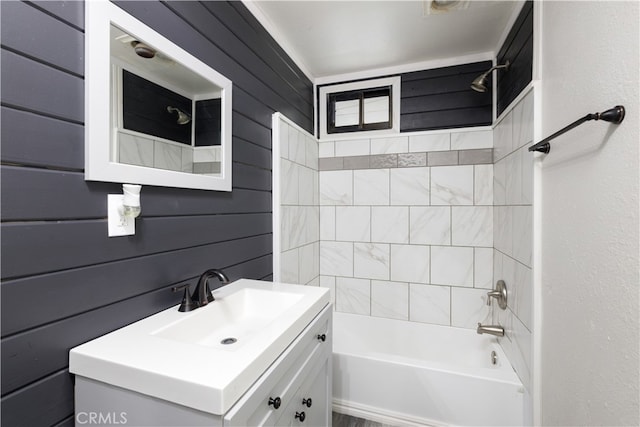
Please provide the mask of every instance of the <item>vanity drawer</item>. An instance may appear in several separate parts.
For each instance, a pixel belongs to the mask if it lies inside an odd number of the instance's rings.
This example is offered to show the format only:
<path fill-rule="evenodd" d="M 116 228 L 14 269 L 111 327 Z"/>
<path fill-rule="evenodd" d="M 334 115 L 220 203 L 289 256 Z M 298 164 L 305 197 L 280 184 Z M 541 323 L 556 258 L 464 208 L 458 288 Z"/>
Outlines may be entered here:
<path fill-rule="evenodd" d="M 307 368 L 323 358 L 329 358 L 331 354 L 331 340 L 328 335 L 331 330 L 331 319 L 332 307 L 329 303 L 323 310 L 267 370 L 224 417 L 224 426 L 273 426 L 284 410 L 293 399 L 306 376 Z"/>

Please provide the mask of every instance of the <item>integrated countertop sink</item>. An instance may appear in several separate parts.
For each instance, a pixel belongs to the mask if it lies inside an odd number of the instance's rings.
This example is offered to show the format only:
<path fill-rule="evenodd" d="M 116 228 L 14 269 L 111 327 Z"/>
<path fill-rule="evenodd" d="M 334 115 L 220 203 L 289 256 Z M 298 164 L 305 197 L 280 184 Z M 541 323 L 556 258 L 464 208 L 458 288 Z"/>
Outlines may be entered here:
<path fill-rule="evenodd" d="M 329 302 L 329 291 L 324 288 L 242 279 L 213 291 L 216 300 L 206 306 L 187 313 L 179 312 L 176 306 L 144 319 L 70 350 L 70 373 L 82 376 L 217 415 L 223 415 L 262 374 L 307 325 Z"/>
<path fill-rule="evenodd" d="M 297 293 L 251 288 L 243 288 L 227 296 L 218 298 L 208 305 L 209 310 L 199 309 L 170 325 L 164 326 L 151 334 L 155 336 L 181 342 L 218 348 L 233 351 L 241 347 L 255 336 L 263 332 L 265 327 L 284 313 L 303 298 L 303 294 Z"/>

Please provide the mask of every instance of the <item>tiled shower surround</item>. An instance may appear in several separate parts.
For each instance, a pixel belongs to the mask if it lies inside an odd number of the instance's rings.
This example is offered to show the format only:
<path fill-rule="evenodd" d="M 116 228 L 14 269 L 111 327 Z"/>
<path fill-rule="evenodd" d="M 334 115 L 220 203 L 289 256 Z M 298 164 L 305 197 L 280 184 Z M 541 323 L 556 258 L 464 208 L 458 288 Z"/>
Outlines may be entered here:
<path fill-rule="evenodd" d="M 494 128 L 494 256 L 494 282 L 502 278 L 507 283 L 509 294 L 507 311 L 494 309 L 494 320 L 505 328 L 505 338 L 500 340 L 501 345 L 526 388 L 530 391 L 531 379 L 533 290 L 532 285 L 532 233 L 533 167 L 534 155 L 528 151 L 528 146 L 533 143 L 533 108 L 534 94 L 532 90 L 506 114 Z"/>
<path fill-rule="evenodd" d="M 336 310 L 360 314 L 470 328 L 487 319 L 486 292 L 492 287 L 493 225 L 493 199 L 492 130 L 483 129 L 472 131 L 419 133 L 393 137 L 324 142 L 320 144 L 320 284 L 334 289 Z"/>
<path fill-rule="evenodd" d="M 278 120 L 280 161 L 279 160 L 280 181 L 280 281 L 318 286 L 319 282 L 319 217 L 318 194 L 318 144 L 315 138 L 288 120 L 280 116 Z"/>
<path fill-rule="evenodd" d="M 475 329 L 478 323 L 498 323 L 505 327 L 506 335 L 500 342 L 525 386 L 530 391 L 532 311 L 532 204 L 533 156 L 526 150 L 533 137 L 533 91 L 503 116 L 493 130 L 488 128 L 410 133 L 394 137 L 317 142 L 313 137 L 287 121 L 280 121 L 281 237 L 280 280 L 329 287 L 337 311 Z M 509 300 L 506 312 L 486 305 L 487 292 L 501 278 L 509 288 Z"/>

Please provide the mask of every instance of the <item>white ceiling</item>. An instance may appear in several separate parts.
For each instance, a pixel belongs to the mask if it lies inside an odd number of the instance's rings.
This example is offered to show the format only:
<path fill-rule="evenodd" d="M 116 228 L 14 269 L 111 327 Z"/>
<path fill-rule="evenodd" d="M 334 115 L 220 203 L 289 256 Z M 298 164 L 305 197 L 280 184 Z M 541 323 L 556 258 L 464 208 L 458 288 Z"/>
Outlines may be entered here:
<path fill-rule="evenodd" d="M 308 0 L 288 1 L 244 0 L 245 4 L 303 70 L 313 80 L 326 80 L 331 76 L 433 61 L 443 61 L 466 56 L 493 57 L 508 25 L 522 5 L 523 1 L 469 1 L 466 8 L 437 14 L 425 14 L 424 9 L 429 7 L 430 0 L 399 1 L 395 0 L 377 1 L 322 1 Z"/>

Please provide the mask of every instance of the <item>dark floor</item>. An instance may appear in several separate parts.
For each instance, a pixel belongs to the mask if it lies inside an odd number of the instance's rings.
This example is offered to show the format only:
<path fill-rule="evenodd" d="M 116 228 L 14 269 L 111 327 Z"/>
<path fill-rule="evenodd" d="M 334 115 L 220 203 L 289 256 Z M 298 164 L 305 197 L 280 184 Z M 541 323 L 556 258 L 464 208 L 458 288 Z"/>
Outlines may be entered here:
<path fill-rule="evenodd" d="M 333 427 L 393 427 L 388 425 L 368 420 L 347 415 L 334 412 L 332 414 L 332 419 Z"/>

